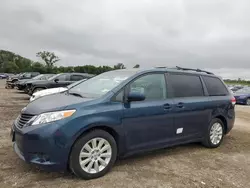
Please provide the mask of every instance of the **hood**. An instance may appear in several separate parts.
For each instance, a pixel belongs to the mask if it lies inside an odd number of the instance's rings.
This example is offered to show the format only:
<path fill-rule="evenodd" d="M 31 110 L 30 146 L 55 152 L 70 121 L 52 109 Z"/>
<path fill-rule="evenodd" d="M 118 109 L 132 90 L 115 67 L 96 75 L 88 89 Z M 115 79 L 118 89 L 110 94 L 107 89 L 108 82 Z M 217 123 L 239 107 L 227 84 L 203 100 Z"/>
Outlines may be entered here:
<path fill-rule="evenodd" d="M 242 93 L 234 93 L 235 98 L 236 97 L 243 96 L 249 96 L 250 94 Z"/>
<path fill-rule="evenodd" d="M 62 92 L 68 90 L 66 87 L 59 87 L 57 88 L 52 88 L 39 91 L 33 94 L 33 95 L 37 95 L 40 96 L 50 94 Z"/>
<path fill-rule="evenodd" d="M 22 112 L 22 113 L 29 114 L 37 115 L 45 112 L 56 111 L 60 110 L 64 110 L 67 106 L 76 104 L 93 100 L 93 98 L 83 98 L 72 95 L 69 95 L 64 93 L 60 93 L 58 94 L 45 96 L 33 101 L 34 102 L 29 103 L 26 107 Z"/>
<path fill-rule="evenodd" d="M 23 84 L 27 82 L 33 80 L 31 79 L 23 79 L 18 81 L 19 84 Z"/>
<path fill-rule="evenodd" d="M 12 76 L 8 78 L 8 80 L 19 79 L 19 77 L 17 76 Z"/>

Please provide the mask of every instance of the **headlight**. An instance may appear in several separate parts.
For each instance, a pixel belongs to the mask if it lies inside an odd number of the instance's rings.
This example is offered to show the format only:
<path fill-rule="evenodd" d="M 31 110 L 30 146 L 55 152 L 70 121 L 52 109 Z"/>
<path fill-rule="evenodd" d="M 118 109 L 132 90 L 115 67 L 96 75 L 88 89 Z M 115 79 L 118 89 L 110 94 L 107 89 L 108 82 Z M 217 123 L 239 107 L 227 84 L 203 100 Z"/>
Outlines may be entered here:
<path fill-rule="evenodd" d="M 40 124 L 47 123 L 59 120 L 72 116 L 75 112 L 77 110 L 66 110 L 64 111 L 60 111 L 44 113 L 37 116 L 33 122 L 32 125 L 36 125 Z"/>

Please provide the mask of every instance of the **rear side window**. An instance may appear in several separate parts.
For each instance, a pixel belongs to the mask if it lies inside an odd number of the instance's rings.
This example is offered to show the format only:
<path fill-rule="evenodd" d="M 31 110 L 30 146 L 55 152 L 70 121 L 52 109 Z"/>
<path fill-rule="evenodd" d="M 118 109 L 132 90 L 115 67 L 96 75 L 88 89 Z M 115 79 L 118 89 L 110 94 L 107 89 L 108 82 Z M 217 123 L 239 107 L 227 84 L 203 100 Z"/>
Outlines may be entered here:
<path fill-rule="evenodd" d="M 199 76 L 194 75 L 176 74 L 171 74 L 171 72 L 167 78 L 172 87 L 173 91 L 173 97 L 189 97 L 204 96 L 204 93 L 202 84 Z"/>
<path fill-rule="evenodd" d="M 211 96 L 223 96 L 228 95 L 228 91 L 224 84 L 222 82 L 219 78 L 213 77 L 203 76 L 203 79 L 208 91 L 208 94 Z"/>

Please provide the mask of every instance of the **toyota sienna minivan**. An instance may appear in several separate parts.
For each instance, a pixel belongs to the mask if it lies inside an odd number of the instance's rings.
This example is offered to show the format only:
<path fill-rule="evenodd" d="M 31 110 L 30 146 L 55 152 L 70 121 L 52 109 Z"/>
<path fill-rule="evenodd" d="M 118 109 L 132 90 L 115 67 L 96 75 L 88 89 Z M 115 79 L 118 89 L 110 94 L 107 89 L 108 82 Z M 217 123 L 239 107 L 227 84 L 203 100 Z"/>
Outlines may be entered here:
<path fill-rule="evenodd" d="M 125 157 L 139 152 L 143 152 L 191 142 L 199 142 L 209 148 L 216 148 L 221 144 L 224 136 L 233 128 L 235 117 L 234 105 L 235 100 L 221 79 L 211 73 L 197 69 L 175 68 L 167 68 L 161 67 L 148 70 L 135 69 L 129 70 L 125 69 L 106 72 L 89 79 L 63 93 L 42 97 L 28 104 L 22 111 L 13 124 L 11 132 L 14 149 L 18 156 L 25 161 L 49 170 L 70 170 L 79 177 L 86 179 L 91 179 L 101 177 L 111 169 L 118 157 Z"/>

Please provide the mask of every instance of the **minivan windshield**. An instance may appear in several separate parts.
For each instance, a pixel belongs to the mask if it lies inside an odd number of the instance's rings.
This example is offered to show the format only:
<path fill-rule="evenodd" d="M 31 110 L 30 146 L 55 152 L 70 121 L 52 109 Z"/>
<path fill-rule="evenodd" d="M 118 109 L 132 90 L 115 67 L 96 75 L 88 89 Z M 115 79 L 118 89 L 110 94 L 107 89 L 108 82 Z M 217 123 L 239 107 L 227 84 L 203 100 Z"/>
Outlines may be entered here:
<path fill-rule="evenodd" d="M 69 90 L 69 93 L 79 94 L 83 97 L 97 98 L 105 94 L 114 88 L 129 77 L 130 77 L 136 73 L 136 71 L 130 70 L 115 70 L 117 71 L 112 71 L 106 72 L 91 78 L 77 85 Z"/>

